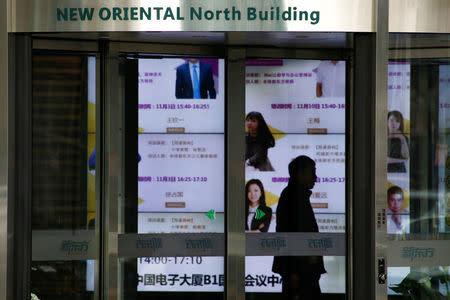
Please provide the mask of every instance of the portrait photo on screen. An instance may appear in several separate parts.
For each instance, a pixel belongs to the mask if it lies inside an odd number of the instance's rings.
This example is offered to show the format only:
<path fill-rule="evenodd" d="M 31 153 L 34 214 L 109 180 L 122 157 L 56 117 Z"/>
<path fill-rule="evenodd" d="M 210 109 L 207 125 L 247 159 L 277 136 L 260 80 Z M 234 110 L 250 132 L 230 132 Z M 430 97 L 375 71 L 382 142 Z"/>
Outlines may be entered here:
<path fill-rule="evenodd" d="M 390 62 L 388 66 L 388 113 L 387 117 L 388 139 L 387 169 L 388 173 L 403 173 L 405 178 L 409 177 L 409 153 L 410 117 L 410 64 L 405 62 Z"/>
<path fill-rule="evenodd" d="M 245 228 L 246 232 L 268 232 L 272 219 L 272 211 L 271 207 L 267 206 L 265 199 L 265 192 L 264 187 L 262 183 L 259 179 L 251 179 L 246 183 L 245 190 L 245 196 L 246 202 L 245 206 L 246 210 L 246 221 Z"/>
<path fill-rule="evenodd" d="M 409 160 L 409 138 L 405 134 L 404 125 L 404 121 L 402 113 L 396 110 L 388 112 L 387 122 L 388 120 L 388 173 L 407 173 L 407 164 Z"/>
<path fill-rule="evenodd" d="M 245 122 L 246 122 L 246 149 L 245 153 L 246 167 L 248 170 L 269 171 L 275 171 L 268 157 L 268 149 L 275 147 L 275 140 L 262 115 L 258 112 L 252 111 L 247 114 Z"/>
<path fill-rule="evenodd" d="M 396 185 L 393 185 L 388 188 L 387 193 L 387 233 L 392 234 L 396 234 L 409 233 L 409 197 L 405 191 Z"/>
<path fill-rule="evenodd" d="M 138 95 L 139 131 L 149 133 L 223 133 L 224 129 L 224 60 L 215 58 L 166 58 L 162 59 L 148 58 L 139 58 L 138 77 L 139 90 Z"/>
<path fill-rule="evenodd" d="M 218 66 L 217 60 L 209 61 L 208 62 L 202 61 L 197 58 L 190 58 L 176 69 L 176 81 L 175 94 L 177 99 L 216 99 L 216 91 L 213 73 L 213 68 L 215 69 L 216 79 L 217 82 Z"/>
<path fill-rule="evenodd" d="M 345 97 L 345 61 L 330 61 L 321 61 L 319 65 L 313 71 L 316 75 L 316 95 L 318 98 L 323 97 Z"/>

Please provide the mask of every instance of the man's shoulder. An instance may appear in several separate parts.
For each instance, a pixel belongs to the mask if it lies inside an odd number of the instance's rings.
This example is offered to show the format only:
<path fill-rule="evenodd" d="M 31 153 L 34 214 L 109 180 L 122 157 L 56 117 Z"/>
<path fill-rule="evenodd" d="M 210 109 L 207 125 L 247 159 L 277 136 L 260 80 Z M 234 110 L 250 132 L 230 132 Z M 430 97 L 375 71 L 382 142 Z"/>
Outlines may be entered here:
<path fill-rule="evenodd" d="M 328 71 L 329 67 L 330 67 L 331 63 L 330 61 L 321 61 L 318 66 L 317 69 L 317 70 L 322 72 L 327 71 Z"/>
<path fill-rule="evenodd" d="M 281 197 L 283 195 L 287 195 L 285 194 L 289 192 L 289 186 L 287 186 L 284 188 L 283 189 L 281 193 Z"/>
<path fill-rule="evenodd" d="M 289 198 L 290 190 L 291 190 L 289 186 L 286 186 L 282 191 L 280 195 L 280 200 L 278 201 L 288 201 L 290 197 Z"/>
<path fill-rule="evenodd" d="M 185 63 L 181 65 L 176 68 L 177 71 L 185 70 L 189 68 L 189 63 Z"/>
<path fill-rule="evenodd" d="M 200 67 L 200 68 L 207 69 L 211 69 L 211 67 L 208 63 L 200 62 L 199 61 Z"/>
<path fill-rule="evenodd" d="M 309 199 L 311 192 L 312 191 L 304 189 L 298 186 L 292 185 L 288 185 L 288 186 L 284 188 L 280 196 L 280 198 L 282 197 L 292 201 L 292 200 L 301 198 L 305 198 Z"/>

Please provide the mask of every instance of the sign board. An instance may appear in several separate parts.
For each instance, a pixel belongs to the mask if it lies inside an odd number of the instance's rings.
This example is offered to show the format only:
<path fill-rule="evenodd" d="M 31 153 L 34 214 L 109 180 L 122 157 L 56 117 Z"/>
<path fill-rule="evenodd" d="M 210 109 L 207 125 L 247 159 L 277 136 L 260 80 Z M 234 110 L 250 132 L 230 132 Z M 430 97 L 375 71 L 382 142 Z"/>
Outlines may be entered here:
<path fill-rule="evenodd" d="M 23 0 L 10 0 L 13 2 L 11 32 L 59 32 L 134 31 L 294 31 L 369 32 L 373 31 L 373 11 L 372 0 L 317 0 L 313 1 L 275 0 L 268 1 L 236 0 L 227 1 L 215 0 L 191 0 L 187 1 L 173 0 L 167 0 L 141 1 L 137 0 L 113 1 L 100 1 L 50 0 L 31 1 Z"/>

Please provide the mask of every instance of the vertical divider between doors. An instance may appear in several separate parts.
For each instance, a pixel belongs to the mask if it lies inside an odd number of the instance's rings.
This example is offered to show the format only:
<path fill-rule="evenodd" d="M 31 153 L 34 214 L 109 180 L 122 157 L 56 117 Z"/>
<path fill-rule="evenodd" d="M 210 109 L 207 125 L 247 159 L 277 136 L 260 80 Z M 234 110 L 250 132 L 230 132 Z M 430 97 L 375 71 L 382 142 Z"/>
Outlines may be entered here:
<path fill-rule="evenodd" d="M 113 45 L 105 41 L 100 41 L 100 46 L 102 54 L 101 73 L 101 99 L 104 108 L 103 129 L 103 179 L 104 196 L 102 200 L 102 206 L 103 224 L 101 241 L 103 246 L 101 253 L 102 268 L 101 283 L 101 299 L 106 299 L 111 300 L 118 299 L 120 294 L 119 289 L 118 244 L 119 223 L 118 220 L 118 204 L 123 196 L 123 124 L 124 120 L 123 115 L 123 99 L 118 89 L 120 89 L 119 78 L 119 67 L 118 50 Z"/>
<path fill-rule="evenodd" d="M 0 243 L 3 247 L 0 247 L 0 298 L 5 299 L 10 299 L 11 297 L 7 298 L 7 292 L 10 292 L 10 272 L 12 264 L 11 261 L 13 247 L 12 246 L 13 240 L 10 238 L 11 234 L 9 223 L 13 222 L 12 216 L 7 212 L 14 212 L 9 205 L 13 202 L 9 199 L 14 195 L 9 176 L 10 157 L 11 153 L 14 148 L 9 138 L 11 130 L 11 118 L 8 111 L 14 107 L 10 105 L 9 96 L 11 93 L 12 83 L 9 77 L 9 60 L 12 56 L 9 52 L 15 48 L 9 46 L 8 32 L 7 34 L 9 16 L 8 15 L 8 1 L 2 1 L 0 12 L 0 107 L 0 136 L 2 143 L 0 146 L 0 236 Z"/>
<path fill-rule="evenodd" d="M 8 227 L 8 242 L 4 249 L 8 249 L 8 272 L 5 278 L 8 282 L 8 296 L 4 299 L 24 299 L 30 296 L 30 277 L 32 254 L 31 242 L 32 188 L 32 42 L 29 35 L 15 35 L 9 37 L 9 68 L 8 73 L 9 81 L 8 97 L 9 95 L 8 107 L 5 111 L 8 115 L 8 138 L 3 140 L 8 146 L 8 154 L 9 160 L 8 169 L 8 200 Z"/>
<path fill-rule="evenodd" d="M 98 246 L 97 251 L 98 258 L 96 261 L 94 269 L 94 300 L 100 300 L 102 293 L 101 289 L 102 263 L 102 227 L 103 214 L 102 211 L 102 201 L 103 197 L 102 183 L 103 175 L 102 171 L 103 163 L 95 165 L 95 171 L 95 240 Z M 101 64 L 102 55 L 98 53 L 96 54 L 95 79 L 95 86 L 96 90 L 95 97 L 95 123 L 96 133 L 95 138 L 96 160 L 99 162 L 103 162 L 103 148 L 102 144 L 103 138 L 103 106 L 102 91 L 101 72 L 102 62 Z"/>
<path fill-rule="evenodd" d="M 375 72 L 375 100 L 373 108 L 374 124 L 374 151 L 373 162 L 375 174 L 374 183 L 373 201 L 375 208 L 373 214 L 374 221 L 380 213 L 385 220 L 387 180 L 387 110 L 388 67 L 389 23 L 389 0 L 377 0 L 375 9 L 376 15 Z M 386 225 L 383 221 L 380 226 L 375 226 L 375 259 L 372 264 L 375 264 L 375 299 L 387 299 L 387 279 L 384 284 L 379 282 L 379 278 L 380 274 L 377 265 L 379 259 L 384 259 L 385 274 L 387 275 L 387 267 L 388 263 L 386 258 L 387 254 L 386 243 Z"/>
<path fill-rule="evenodd" d="M 229 48 L 228 55 L 226 78 L 226 159 L 226 202 L 225 206 L 226 218 L 226 240 L 225 271 L 226 285 L 225 296 L 227 300 L 245 300 L 245 295 L 244 279 L 245 275 L 245 234 L 243 225 L 245 221 L 244 197 L 245 177 L 244 159 L 245 139 L 244 119 L 245 113 L 245 48 Z"/>
<path fill-rule="evenodd" d="M 373 160 L 375 143 L 373 138 L 374 124 L 373 112 L 375 100 L 375 34 L 359 34 L 355 34 L 354 76 L 354 101 L 352 110 L 354 127 L 351 132 L 354 142 L 352 146 L 353 171 L 352 188 L 354 197 L 352 218 L 353 222 L 353 254 L 352 258 L 353 270 L 353 299 L 375 299 L 375 263 L 375 238 L 375 224 L 374 185 L 374 165 Z"/>
<path fill-rule="evenodd" d="M 345 216 L 346 220 L 345 224 L 347 241 L 346 254 L 346 291 L 345 289 L 346 299 L 353 299 L 353 289 L 354 285 L 353 274 L 354 267 L 353 260 L 353 247 L 354 239 L 353 234 L 354 224 L 353 220 L 354 206 L 353 182 L 354 176 L 354 157 L 353 159 L 354 139 L 353 132 L 355 127 L 354 124 L 354 109 L 355 97 L 354 88 L 355 84 L 353 74 L 355 74 L 354 55 L 347 55 L 346 74 L 347 83 L 346 90 L 346 124 L 345 135 L 346 169 L 345 167 L 346 175 L 345 174 L 346 182 L 346 202 L 345 206 L 346 210 Z"/>

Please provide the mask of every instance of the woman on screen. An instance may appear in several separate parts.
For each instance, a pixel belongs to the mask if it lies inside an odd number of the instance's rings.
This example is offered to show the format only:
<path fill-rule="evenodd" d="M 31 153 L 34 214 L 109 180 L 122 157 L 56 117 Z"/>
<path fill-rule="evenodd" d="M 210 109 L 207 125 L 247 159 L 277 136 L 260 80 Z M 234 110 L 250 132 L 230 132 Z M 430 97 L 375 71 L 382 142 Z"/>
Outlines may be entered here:
<path fill-rule="evenodd" d="M 247 220 L 245 228 L 247 232 L 267 232 L 269 228 L 272 217 L 272 209 L 266 205 L 265 198 L 265 194 L 263 185 L 261 181 L 257 179 L 252 179 L 247 182 L 245 189 L 246 207 L 246 212 Z"/>
<path fill-rule="evenodd" d="M 388 113 L 388 164 L 387 168 L 389 173 L 406 173 L 406 167 L 405 163 L 409 157 L 409 151 L 408 140 L 404 133 L 404 125 L 403 118 L 402 114 L 398 111 L 392 111 Z"/>
<path fill-rule="evenodd" d="M 275 141 L 261 113 L 257 112 L 250 112 L 246 117 L 246 126 L 247 130 L 246 139 L 246 153 L 245 151 L 246 166 L 251 166 L 260 171 L 275 171 L 268 158 L 268 148 L 275 147 Z"/>

